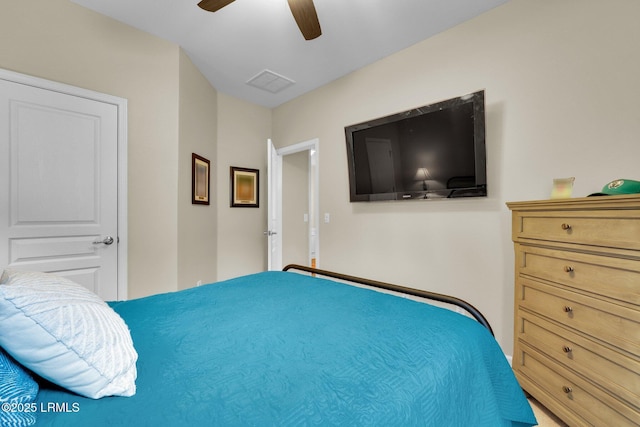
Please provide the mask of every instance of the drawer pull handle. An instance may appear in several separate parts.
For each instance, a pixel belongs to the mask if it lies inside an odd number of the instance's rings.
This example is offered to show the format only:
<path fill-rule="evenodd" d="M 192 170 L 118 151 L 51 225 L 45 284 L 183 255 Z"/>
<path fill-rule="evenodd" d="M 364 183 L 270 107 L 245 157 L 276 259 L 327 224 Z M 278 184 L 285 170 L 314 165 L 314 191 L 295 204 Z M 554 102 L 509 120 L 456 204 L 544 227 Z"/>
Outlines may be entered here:
<path fill-rule="evenodd" d="M 573 312 L 573 308 L 570 306 L 564 306 L 563 310 L 565 310 L 563 311 L 567 313 L 571 313 Z"/>
<path fill-rule="evenodd" d="M 572 348 L 568 346 L 563 346 L 562 350 L 563 350 L 564 353 L 568 353 L 572 352 Z"/>
<path fill-rule="evenodd" d="M 569 386 L 563 386 L 563 388 L 562 388 L 564 393 L 568 394 L 572 392 L 572 388 Z"/>
<path fill-rule="evenodd" d="M 570 273 L 574 272 L 574 267 L 570 266 L 564 266 L 564 270 L 566 273 Z"/>
<path fill-rule="evenodd" d="M 571 230 L 572 226 L 569 224 L 565 223 L 564 222 L 561 226 L 562 229 L 566 231 L 567 231 Z"/>

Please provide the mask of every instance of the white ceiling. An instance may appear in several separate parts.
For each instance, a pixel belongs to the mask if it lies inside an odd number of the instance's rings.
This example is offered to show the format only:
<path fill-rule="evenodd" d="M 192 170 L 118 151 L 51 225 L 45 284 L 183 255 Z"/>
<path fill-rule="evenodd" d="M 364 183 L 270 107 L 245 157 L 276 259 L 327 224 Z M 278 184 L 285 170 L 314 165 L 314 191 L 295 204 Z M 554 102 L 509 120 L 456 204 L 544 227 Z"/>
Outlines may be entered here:
<path fill-rule="evenodd" d="M 217 91 L 267 107 L 274 107 L 398 51 L 472 18 L 509 0 L 314 0 L 323 35 L 314 40 L 305 41 L 298 29 L 286 0 L 238 0 L 214 13 L 204 11 L 197 6 L 198 0 L 71 0 L 78 4 L 152 34 L 180 45 Z M 275 94 L 246 84 L 249 80 L 266 69 L 296 82 Z"/>

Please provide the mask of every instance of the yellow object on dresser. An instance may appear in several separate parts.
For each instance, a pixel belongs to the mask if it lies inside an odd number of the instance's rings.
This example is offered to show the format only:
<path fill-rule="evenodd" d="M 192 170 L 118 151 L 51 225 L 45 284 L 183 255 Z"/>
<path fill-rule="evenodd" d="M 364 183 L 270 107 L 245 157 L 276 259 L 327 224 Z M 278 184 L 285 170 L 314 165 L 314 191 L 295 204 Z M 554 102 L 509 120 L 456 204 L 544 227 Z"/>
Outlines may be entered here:
<path fill-rule="evenodd" d="M 612 196 L 506 203 L 512 212 L 512 236 L 515 248 L 515 324 L 513 368 L 522 388 L 571 426 L 640 426 L 640 195 L 628 196 Z"/>

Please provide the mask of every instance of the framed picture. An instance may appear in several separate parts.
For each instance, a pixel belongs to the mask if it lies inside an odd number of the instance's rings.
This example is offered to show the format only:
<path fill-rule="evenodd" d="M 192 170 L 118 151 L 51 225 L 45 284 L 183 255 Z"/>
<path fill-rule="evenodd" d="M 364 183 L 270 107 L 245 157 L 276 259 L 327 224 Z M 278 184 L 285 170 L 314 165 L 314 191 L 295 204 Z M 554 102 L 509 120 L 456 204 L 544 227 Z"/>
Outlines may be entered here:
<path fill-rule="evenodd" d="M 230 207 L 259 207 L 259 170 L 237 167 L 230 167 L 230 181 L 231 185 L 230 194 Z"/>
<path fill-rule="evenodd" d="M 210 161 L 192 152 L 192 204 L 197 204 L 210 205 Z"/>

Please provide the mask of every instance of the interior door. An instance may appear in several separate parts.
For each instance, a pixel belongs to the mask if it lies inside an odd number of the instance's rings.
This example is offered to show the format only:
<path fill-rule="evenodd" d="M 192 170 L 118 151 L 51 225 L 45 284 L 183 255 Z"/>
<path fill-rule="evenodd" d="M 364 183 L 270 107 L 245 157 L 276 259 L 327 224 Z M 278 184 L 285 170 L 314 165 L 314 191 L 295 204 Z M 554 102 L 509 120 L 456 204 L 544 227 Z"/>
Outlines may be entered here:
<path fill-rule="evenodd" d="M 119 113 L 116 105 L 41 87 L 5 80 L 0 77 L 0 152 L 0 268 L 6 266 L 18 269 L 51 272 L 67 277 L 90 289 L 107 301 L 126 298 L 118 288 L 118 123 Z"/>
<path fill-rule="evenodd" d="M 282 251 L 282 211 L 283 187 L 282 183 L 283 169 L 283 157 L 288 155 L 305 151 L 309 157 L 308 235 L 309 247 L 308 257 L 310 266 L 319 267 L 319 236 L 318 232 L 319 210 L 319 140 L 315 139 L 276 149 L 270 139 L 267 143 L 268 157 L 267 173 L 268 187 L 268 228 L 265 233 L 268 237 L 268 270 L 281 270 L 283 266 Z"/>
<path fill-rule="evenodd" d="M 268 210 L 267 229 L 266 233 L 268 240 L 268 271 L 275 271 L 283 269 L 282 260 L 282 252 L 280 236 L 282 225 L 282 205 L 281 201 L 282 187 L 282 157 L 278 153 L 270 139 L 267 140 L 267 155 L 268 163 L 267 167 L 268 195 L 267 212 Z"/>

